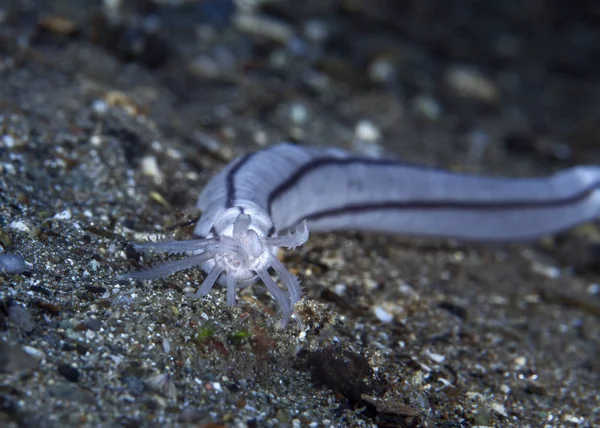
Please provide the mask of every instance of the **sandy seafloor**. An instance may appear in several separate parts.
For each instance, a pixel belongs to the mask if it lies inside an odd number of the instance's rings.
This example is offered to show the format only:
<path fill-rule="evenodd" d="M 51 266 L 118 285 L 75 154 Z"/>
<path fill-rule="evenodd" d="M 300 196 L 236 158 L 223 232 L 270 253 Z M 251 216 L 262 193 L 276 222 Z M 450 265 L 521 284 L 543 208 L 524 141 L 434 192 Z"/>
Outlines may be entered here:
<path fill-rule="evenodd" d="M 193 210 L 200 191 L 217 171 L 235 157 L 288 138 L 305 145 L 330 146 L 446 167 L 456 171 L 515 176 L 543 175 L 578 164 L 600 164 L 600 9 L 597 2 L 529 1 L 514 2 L 353 0 L 254 1 L 243 7 L 228 1 L 0 1 L 0 244 L 4 253 L 23 255 L 28 270 L 21 274 L 0 274 L 0 427 L 147 427 L 170 426 L 227 427 L 413 426 L 444 427 L 591 427 L 600 424 L 600 233 L 595 223 L 529 244 L 481 245 L 356 233 L 312 235 L 305 246 L 282 254 L 283 263 L 301 278 L 305 294 L 289 327 L 281 330 L 276 306 L 261 284 L 239 291 L 239 306 L 227 308 L 222 287 L 201 301 L 186 297 L 205 277 L 196 269 L 151 282 L 116 281 L 116 275 L 156 263 L 162 256 L 140 256 L 128 244 L 158 234 L 185 240 L 193 227 L 178 227 L 198 214 Z"/>

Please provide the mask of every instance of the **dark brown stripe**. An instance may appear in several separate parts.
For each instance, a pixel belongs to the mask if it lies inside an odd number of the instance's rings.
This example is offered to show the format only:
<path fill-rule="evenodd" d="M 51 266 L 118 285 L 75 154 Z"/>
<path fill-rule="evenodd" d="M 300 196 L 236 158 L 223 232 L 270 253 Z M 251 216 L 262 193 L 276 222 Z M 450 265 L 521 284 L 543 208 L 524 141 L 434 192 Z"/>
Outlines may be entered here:
<path fill-rule="evenodd" d="M 600 181 L 597 181 L 583 190 L 569 197 L 545 201 L 528 201 L 510 200 L 482 202 L 472 202 L 448 200 L 440 201 L 421 201 L 417 200 L 401 202 L 392 201 L 362 204 L 350 204 L 309 214 L 305 220 L 319 220 L 327 217 L 358 213 L 363 213 L 376 210 L 441 210 L 445 209 L 456 210 L 506 211 L 520 209 L 537 209 L 563 207 L 576 204 L 583 201 L 595 191 L 600 190 Z M 298 219 L 299 222 L 305 219 Z"/>
<path fill-rule="evenodd" d="M 291 175 L 269 193 L 267 201 L 268 212 L 271 216 L 272 204 L 284 194 L 291 190 L 302 177 L 321 168 L 332 166 L 341 166 L 357 164 L 380 166 L 403 166 L 421 170 L 433 170 L 453 174 L 452 172 L 441 168 L 425 165 L 413 163 L 389 160 L 351 157 L 349 158 L 319 158 L 308 162 L 300 167 Z"/>
<path fill-rule="evenodd" d="M 235 180 L 235 176 L 240 169 L 255 155 L 255 153 L 251 153 L 244 156 L 239 160 L 237 164 L 232 167 L 227 174 L 225 178 L 226 188 L 226 203 L 225 208 L 227 209 L 233 207 L 235 202 L 236 197 Z"/>

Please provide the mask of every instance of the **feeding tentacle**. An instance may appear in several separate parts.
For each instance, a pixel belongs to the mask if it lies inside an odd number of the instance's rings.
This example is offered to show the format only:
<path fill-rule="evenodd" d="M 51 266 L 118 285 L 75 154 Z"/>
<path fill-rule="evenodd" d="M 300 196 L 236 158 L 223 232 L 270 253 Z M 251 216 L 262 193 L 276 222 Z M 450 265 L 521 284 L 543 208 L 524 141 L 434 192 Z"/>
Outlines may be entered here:
<path fill-rule="evenodd" d="M 195 256 L 190 256 L 180 260 L 166 262 L 150 269 L 146 270 L 119 275 L 116 279 L 127 279 L 131 278 L 136 279 L 152 279 L 165 277 L 179 271 L 195 267 L 206 261 L 215 257 L 217 251 L 208 251 Z"/>
<path fill-rule="evenodd" d="M 286 287 L 290 295 L 290 302 L 292 307 L 300 300 L 301 292 L 301 288 L 300 283 L 295 275 L 294 275 L 288 270 L 284 266 L 274 255 L 270 255 L 269 259 L 269 263 L 271 267 L 275 270 L 281 281 Z"/>
<path fill-rule="evenodd" d="M 223 271 L 221 267 L 216 264 L 211 270 L 202 283 L 194 295 L 194 297 L 198 298 L 206 296 L 212 289 L 219 277 Z"/>
<path fill-rule="evenodd" d="M 283 292 L 278 286 L 266 270 L 259 270 L 257 273 L 263 282 L 278 304 L 281 308 L 283 315 L 282 323 L 285 327 L 290 318 L 292 313 L 292 309 L 288 300 L 285 296 Z"/>
<path fill-rule="evenodd" d="M 177 241 L 174 240 L 158 242 L 149 242 L 137 244 L 133 244 L 134 249 L 139 252 L 148 252 L 152 251 L 159 252 L 164 252 L 170 254 L 188 254 L 197 252 L 201 250 L 215 250 L 219 244 L 219 240 L 216 238 L 211 238 L 207 239 L 200 239 Z"/>

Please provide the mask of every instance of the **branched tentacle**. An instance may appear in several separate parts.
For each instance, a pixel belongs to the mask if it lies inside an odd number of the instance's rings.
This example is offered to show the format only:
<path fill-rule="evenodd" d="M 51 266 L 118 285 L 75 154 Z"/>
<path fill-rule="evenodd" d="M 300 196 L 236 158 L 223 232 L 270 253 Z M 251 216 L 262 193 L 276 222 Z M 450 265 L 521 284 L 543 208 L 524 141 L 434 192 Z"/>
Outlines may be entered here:
<path fill-rule="evenodd" d="M 303 244 L 307 241 L 309 237 L 309 233 L 305 221 L 300 224 L 299 228 L 295 232 L 291 232 L 285 235 L 278 236 L 265 238 L 265 243 L 270 246 L 281 247 L 285 247 L 289 249 L 293 249 Z"/>

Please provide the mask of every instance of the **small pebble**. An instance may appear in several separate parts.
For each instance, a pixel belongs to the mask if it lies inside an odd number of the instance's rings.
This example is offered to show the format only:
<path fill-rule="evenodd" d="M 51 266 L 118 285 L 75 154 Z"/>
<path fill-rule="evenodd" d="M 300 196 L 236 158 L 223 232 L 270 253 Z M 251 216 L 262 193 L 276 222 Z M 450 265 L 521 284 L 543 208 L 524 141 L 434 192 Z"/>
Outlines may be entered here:
<path fill-rule="evenodd" d="M 53 219 L 60 220 L 69 220 L 73 217 L 69 209 L 66 210 L 56 214 L 53 218 Z"/>
<path fill-rule="evenodd" d="M 189 71 L 196 76 L 210 79 L 214 79 L 219 77 L 221 73 L 221 70 L 217 61 L 208 55 L 203 54 L 196 57 L 189 63 L 188 68 Z"/>
<path fill-rule="evenodd" d="M 25 272 L 27 268 L 24 258 L 20 255 L 16 254 L 10 254 L 6 253 L 4 254 L 0 254 L 0 273 L 13 274 L 19 274 Z"/>
<path fill-rule="evenodd" d="M 6 134 L 8 135 L 4 135 L 0 141 L 2 144 L 2 146 L 8 149 L 12 149 L 15 145 L 15 140 L 13 136 Z"/>
<path fill-rule="evenodd" d="M 425 94 L 419 94 L 413 101 L 414 111 L 415 109 L 416 113 L 430 121 L 437 121 L 440 117 L 442 113 L 442 108 L 440 104 L 433 96 Z"/>
<path fill-rule="evenodd" d="M 516 369 L 521 369 L 525 367 L 527 363 L 527 359 L 525 357 L 521 356 L 520 356 L 513 359 L 513 363 Z"/>
<path fill-rule="evenodd" d="M 158 165 L 158 160 L 153 156 L 149 155 L 142 158 L 141 163 L 141 168 L 144 175 L 152 178 L 156 184 L 161 184 L 164 178 L 163 174 Z"/>
<path fill-rule="evenodd" d="M 252 13 L 239 13 L 234 16 L 234 24 L 237 29 L 247 34 L 258 37 L 278 42 L 286 46 L 291 41 L 294 36 L 294 29 L 286 23 L 266 16 Z"/>
<path fill-rule="evenodd" d="M 78 369 L 70 365 L 65 363 L 62 363 L 58 365 L 58 372 L 69 381 L 75 383 L 79 381 L 80 377 L 80 373 Z"/>
<path fill-rule="evenodd" d="M 382 135 L 380 130 L 375 124 L 368 120 L 362 120 L 357 123 L 354 130 L 355 138 L 353 142 L 354 150 L 367 156 L 372 157 L 380 157 L 382 154 L 382 147 L 378 144 Z"/>
<path fill-rule="evenodd" d="M 498 102 L 500 97 L 500 93 L 498 88 L 494 81 L 473 67 L 461 66 L 450 67 L 446 74 L 446 81 L 450 88 L 462 97 L 469 98 L 490 104 L 494 104 Z"/>
<path fill-rule="evenodd" d="M 394 319 L 393 315 L 388 312 L 381 307 L 377 306 L 374 311 L 376 316 L 381 322 L 386 323 L 391 323 Z"/>
<path fill-rule="evenodd" d="M 391 57 L 386 56 L 380 56 L 382 57 L 375 58 L 370 64 L 368 68 L 368 74 L 371 80 L 378 83 L 388 83 L 392 81 L 395 77 L 397 73 L 396 67 Z"/>
<path fill-rule="evenodd" d="M 42 351 L 34 347 L 27 345 L 22 347 L 22 350 L 30 356 L 39 361 L 45 360 L 46 358 L 46 354 Z"/>
<path fill-rule="evenodd" d="M 290 107 L 290 117 L 292 121 L 295 125 L 304 125 L 308 118 L 308 111 L 305 105 L 298 103 L 293 103 Z"/>
<path fill-rule="evenodd" d="M 432 352 L 427 350 L 426 352 L 425 350 L 425 355 L 432 361 L 439 364 L 443 363 L 445 360 L 445 356 L 437 353 Z"/>
<path fill-rule="evenodd" d="M 12 222 L 6 227 L 9 229 L 16 231 L 23 232 L 27 232 L 27 233 L 31 232 L 31 228 L 24 222 L 20 220 L 17 220 Z"/>
<path fill-rule="evenodd" d="M 325 41 L 329 36 L 329 30 L 326 24 L 322 21 L 317 19 L 313 19 L 306 22 L 303 32 L 306 39 L 312 42 L 316 43 L 320 43 Z"/>
<path fill-rule="evenodd" d="M 377 126 L 370 121 L 366 120 L 360 120 L 355 127 L 355 134 L 357 138 L 363 141 L 378 141 L 381 137 L 381 133 Z"/>
<path fill-rule="evenodd" d="M 177 390 L 170 375 L 168 374 L 158 374 L 146 378 L 144 382 L 146 386 L 153 390 L 162 394 L 166 397 L 173 400 L 177 398 Z"/>

